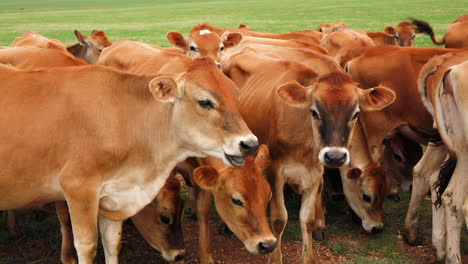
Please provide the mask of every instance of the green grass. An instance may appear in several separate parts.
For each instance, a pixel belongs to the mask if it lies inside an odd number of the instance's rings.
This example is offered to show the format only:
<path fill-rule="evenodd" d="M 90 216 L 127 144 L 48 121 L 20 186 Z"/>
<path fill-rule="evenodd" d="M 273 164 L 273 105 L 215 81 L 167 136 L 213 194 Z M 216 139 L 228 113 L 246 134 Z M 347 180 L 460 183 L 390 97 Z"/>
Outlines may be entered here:
<path fill-rule="evenodd" d="M 286 1 L 270 0 L 229 0 L 225 1 L 189 0 L 183 1 L 157 0 L 102 0 L 98 1 L 84 0 L 57 1 L 53 0 L 21 0 L 17 1 L 0 1 L 0 45 L 8 45 L 26 30 L 31 30 L 51 38 L 59 39 L 69 44 L 77 42 L 72 30 L 78 29 L 84 32 L 89 32 L 94 29 L 105 30 L 112 40 L 127 39 L 143 41 L 164 46 L 168 45 L 165 35 L 168 31 L 177 30 L 187 34 L 190 28 L 199 22 L 209 22 L 218 27 L 235 27 L 240 23 L 244 23 L 259 31 L 282 32 L 310 28 L 315 29 L 318 24 L 336 21 L 346 22 L 350 27 L 371 31 L 381 31 L 387 26 L 394 25 L 410 16 L 427 20 L 433 25 L 438 36 L 442 34 L 448 24 L 461 14 L 468 13 L 468 7 L 465 0 L 442 1 L 432 0 L 390 1 L 368 0 L 307 1 L 297 0 Z M 419 36 L 416 44 L 423 47 L 431 44 L 427 37 Z"/>

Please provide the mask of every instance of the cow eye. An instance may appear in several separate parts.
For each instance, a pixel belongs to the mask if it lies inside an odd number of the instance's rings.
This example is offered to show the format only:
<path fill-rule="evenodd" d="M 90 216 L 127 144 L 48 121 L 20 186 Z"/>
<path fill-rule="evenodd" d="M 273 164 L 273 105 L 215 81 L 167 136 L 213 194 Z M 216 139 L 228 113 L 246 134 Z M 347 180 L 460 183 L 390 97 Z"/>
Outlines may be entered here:
<path fill-rule="evenodd" d="M 242 207 L 243 205 L 242 201 L 238 199 L 232 198 L 232 201 L 234 204 Z"/>
<path fill-rule="evenodd" d="M 399 162 L 402 162 L 403 160 L 401 156 L 397 154 L 393 154 L 394 159 Z"/>
<path fill-rule="evenodd" d="M 398 39 L 400 39 L 399 34 L 395 34 L 395 38 Z"/>
<path fill-rule="evenodd" d="M 190 50 L 194 52 L 197 52 L 198 50 L 198 48 L 194 46 L 190 46 Z"/>
<path fill-rule="evenodd" d="M 363 200 L 369 203 L 371 202 L 371 197 L 369 195 L 363 194 L 362 199 L 363 197 Z"/>
<path fill-rule="evenodd" d="M 313 118 L 319 120 L 320 118 L 320 117 L 316 110 L 311 109 L 310 111 Z"/>
<path fill-rule="evenodd" d="M 412 39 L 414 39 L 416 35 L 414 33 L 412 36 Z"/>
<path fill-rule="evenodd" d="M 200 107 L 211 110 L 212 109 L 214 109 L 214 105 L 210 100 L 206 99 L 202 100 L 199 100 L 198 103 L 200 106 Z"/>
<path fill-rule="evenodd" d="M 357 112 L 353 115 L 352 120 L 355 120 L 359 117 L 360 113 L 361 112 Z"/>
<path fill-rule="evenodd" d="M 225 47 L 224 49 L 224 46 L 221 46 L 220 49 L 220 51 L 224 51 Z"/>
<path fill-rule="evenodd" d="M 169 217 L 162 215 L 160 217 L 161 222 L 165 224 L 169 224 L 170 222 L 170 221 Z"/>

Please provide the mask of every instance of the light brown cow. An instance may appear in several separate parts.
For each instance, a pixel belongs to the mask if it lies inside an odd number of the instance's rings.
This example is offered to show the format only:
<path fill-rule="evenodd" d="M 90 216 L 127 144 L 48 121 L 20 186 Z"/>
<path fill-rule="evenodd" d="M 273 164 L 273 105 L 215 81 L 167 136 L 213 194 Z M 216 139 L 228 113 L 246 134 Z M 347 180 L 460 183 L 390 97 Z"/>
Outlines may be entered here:
<path fill-rule="evenodd" d="M 372 40 L 376 46 L 383 45 L 395 45 L 397 44 L 396 39 L 394 34 L 389 34 L 386 32 L 367 32 L 367 34 Z"/>
<path fill-rule="evenodd" d="M 28 70 L 44 68 L 57 67 L 80 66 L 88 65 L 85 61 L 75 57 L 65 50 L 53 48 L 43 48 L 31 46 L 22 46 L 20 47 L 11 47 L 4 49 L 0 49 L 0 63 L 4 64 L 8 64 L 19 69 Z"/>
<path fill-rule="evenodd" d="M 371 87 L 375 85 L 382 84 L 396 92 L 396 99 L 394 103 L 381 111 L 369 113 L 363 113 L 361 117 L 365 126 L 366 134 L 369 148 L 378 150 L 386 136 L 394 129 L 407 124 L 411 130 L 405 131 L 404 135 L 417 140 L 421 144 L 426 144 L 430 141 L 438 142 L 437 132 L 433 127 L 433 119 L 421 101 L 417 87 L 417 75 L 425 63 L 434 56 L 458 51 L 454 49 L 426 48 L 415 48 L 388 46 L 380 46 L 367 51 L 359 57 L 349 62 L 346 66 L 347 71 L 351 74 L 353 80 L 358 82 L 361 87 Z M 407 239 L 411 243 L 416 242 L 417 234 L 418 216 L 417 211 L 429 188 L 425 176 L 433 172 L 434 168 L 430 160 L 445 159 L 444 150 L 436 144 L 430 144 L 425 153 L 433 153 L 431 157 L 425 158 L 425 154 L 413 171 L 412 195 L 410 205 L 405 222 L 405 227 L 408 231 Z"/>
<path fill-rule="evenodd" d="M 166 37 L 173 47 L 180 49 L 182 52 L 191 57 L 197 57 L 206 56 L 215 60 L 218 66 L 220 66 L 219 62 L 224 52 L 224 51 L 237 45 L 242 39 L 242 35 L 238 33 L 231 33 L 227 32 L 220 35 L 217 34 L 217 29 L 208 24 L 201 24 L 193 27 L 187 39 L 180 32 L 169 32 Z"/>
<path fill-rule="evenodd" d="M 243 36 L 242 39 L 241 44 L 257 44 L 268 45 L 278 47 L 305 49 L 318 52 L 324 54 L 328 54 L 328 52 L 322 47 L 318 45 L 310 44 L 306 42 L 300 40 L 292 39 L 289 40 L 275 39 L 264 38 L 248 36 Z"/>
<path fill-rule="evenodd" d="M 34 32 L 30 31 L 25 31 L 22 36 L 18 37 L 12 42 L 10 46 L 14 47 L 27 46 L 33 46 L 43 48 L 55 48 L 63 50 L 66 50 L 66 47 L 64 43 L 59 40 L 53 39 L 48 38 Z"/>
<path fill-rule="evenodd" d="M 183 206 L 184 202 L 180 196 L 180 183 L 176 178 L 170 177 L 152 202 L 131 218 L 133 223 L 139 232 L 151 246 L 161 252 L 164 259 L 168 261 L 181 261 L 185 255 L 184 243 L 182 234 L 181 219 L 183 215 Z M 56 208 L 61 226 L 62 240 L 61 257 L 62 263 L 77 263 L 76 255 L 76 251 L 73 244 L 73 239 L 72 228 L 68 208 L 65 202 L 56 202 Z M 116 260 L 120 247 L 120 240 L 108 240 L 103 243 L 105 252 L 106 263 Z M 102 239 L 109 239 L 105 229 L 100 229 Z"/>
<path fill-rule="evenodd" d="M 433 210 L 433 243 L 437 251 L 437 256 L 440 261 L 445 257 L 445 263 L 456 264 L 462 264 L 462 257 L 460 251 L 460 240 L 461 230 L 464 223 L 464 217 L 463 206 L 467 197 L 468 181 L 465 176 L 468 164 L 466 153 L 468 146 L 466 139 L 468 132 L 465 124 L 467 119 L 466 114 L 468 107 L 468 51 L 452 54 L 447 54 L 435 57 L 429 61 L 421 70 L 419 77 L 419 91 L 425 106 L 432 115 L 442 140 L 448 152 L 449 156 L 440 169 L 437 181 L 431 185 L 432 198 L 435 203 Z"/>
<path fill-rule="evenodd" d="M 441 40 L 437 40 L 434 35 L 433 29 L 427 22 L 412 18 L 412 24 L 416 27 L 419 32 L 429 35 L 432 41 L 436 45 L 441 45 L 445 44 L 445 48 L 468 48 L 468 13 L 459 17 L 449 25 L 446 32 Z"/>
<path fill-rule="evenodd" d="M 238 168 L 226 167 L 219 159 L 211 158 L 199 159 L 198 163 L 204 165 L 195 169 L 192 176 L 193 165 L 185 163 L 177 165 L 178 172 L 182 172 L 187 181 L 193 182 L 194 187 L 197 194 L 195 198 L 196 205 L 196 213 L 199 225 L 199 259 L 201 264 L 214 263 L 210 238 L 209 223 L 211 204 L 211 197 L 213 195 L 217 212 L 225 223 L 244 244 L 245 248 L 250 252 L 256 254 L 263 254 L 271 252 L 276 247 L 276 240 L 271 231 L 266 213 L 271 194 L 270 186 L 263 175 L 269 168 L 270 163 L 268 149 L 265 145 L 261 145 L 257 157 L 247 157 L 245 166 Z"/>
<path fill-rule="evenodd" d="M 0 154 L 4 173 L 0 179 L 0 190 L 3 198 L 0 202 L 0 209 L 20 208 L 65 199 L 69 207 L 75 245 L 79 263 L 91 263 L 96 251 L 97 219 L 100 213 L 99 226 L 110 231 L 108 242 L 120 239 L 122 220 L 134 215 L 154 199 L 175 165 L 189 156 L 213 155 L 233 166 L 242 166 L 245 156 L 259 145 L 242 119 L 237 109 L 237 87 L 218 70 L 210 58 L 188 59 L 184 71 L 173 77 L 166 75 L 152 77 L 127 74 L 99 66 L 69 67 L 27 72 L 1 66 L 0 73 L 3 90 L 0 104 L 3 110 L 0 119 L 2 129 Z"/>
<path fill-rule="evenodd" d="M 395 40 L 395 45 L 399 46 L 408 47 L 414 46 L 414 42 L 416 35 L 417 34 L 422 33 L 416 29 L 410 22 L 404 21 L 402 23 L 401 21 L 395 29 L 391 26 L 386 27 L 384 31 L 391 36 L 393 36 Z"/>
<path fill-rule="evenodd" d="M 375 46 L 372 40 L 367 35 L 365 32 L 359 30 L 343 28 L 341 28 L 326 34 L 324 34 L 320 44 L 327 50 L 330 56 L 334 57 L 337 62 L 343 67 L 347 62 L 356 57 L 368 49 Z"/>
<path fill-rule="evenodd" d="M 335 23 L 324 24 L 320 24 L 316 29 L 316 31 L 326 34 L 328 34 L 334 31 L 341 29 L 347 28 L 347 26 L 345 23 L 341 22 L 333 22 Z"/>
<path fill-rule="evenodd" d="M 272 169 L 270 176 L 273 195 L 270 207 L 271 220 L 273 231 L 278 240 L 278 245 L 269 258 L 269 263 L 282 263 L 281 238 L 287 219 L 287 213 L 284 202 L 283 187 L 286 183 L 303 196 L 300 212 L 300 221 L 303 245 L 303 263 L 314 263 L 315 259 L 312 247 L 312 233 L 316 225 L 316 207 L 321 201 L 323 164 L 332 167 L 339 167 L 349 163 L 348 142 L 359 111 L 375 110 L 385 106 L 393 101 L 393 93 L 387 93 L 387 89 L 379 87 L 372 93 L 362 93 L 352 82 L 348 75 L 340 71 L 335 71 L 320 77 L 310 68 L 297 62 L 275 60 L 248 50 L 231 55 L 223 70 L 240 86 L 241 102 L 241 112 L 249 126 L 256 134 L 261 142 L 269 145 L 272 162 Z"/>

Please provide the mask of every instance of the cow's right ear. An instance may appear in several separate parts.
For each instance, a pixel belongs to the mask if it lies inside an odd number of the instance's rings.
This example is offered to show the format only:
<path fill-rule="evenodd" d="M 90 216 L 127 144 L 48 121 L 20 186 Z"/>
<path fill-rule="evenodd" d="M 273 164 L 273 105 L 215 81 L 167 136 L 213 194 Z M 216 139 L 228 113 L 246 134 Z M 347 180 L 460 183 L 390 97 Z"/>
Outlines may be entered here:
<path fill-rule="evenodd" d="M 175 80 L 172 78 L 168 76 L 158 76 L 151 80 L 149 84 L 149 88 L 154 97 L 158 100 L 162 102 L 175 102 L 176 99 L 180 97 L 180 92 L 177 84 Z"/>
<path fill-rule="evenodd" d="M 309 105 L 308 96 L 308 92 L 307 88 L 294 81 L 294 82 L 287 83 L 282 85 L 277 89 L 277 93 L 279 97 L 283 99 L 286 103 L 292 106 L 301 108 L 306 107 Z"/>
<path fill-rule="evenodd" d="M 223 42 L 224 47 L 226 48 L 230 48 L 234 47 L 240 43 L 242 39 L 242 34 L 238 33 L 232 33 L 226 32 L 222 34 L 221 38 Z"/>
<path fill-rule="evenodd" d="M 217 183 L 219 175 L 216 169 L 211 166 L 204 165 L 206 166 L 197 167 L 193 172 L 193 178 L 196 184 L 202 189 L 206 190 L 210 190 L 214 189 Z"/>
<path fill-rule="evenodd" d="M 360 177 L 362 173 L 361 169 L 357 168 L 352 168 L 347 171 L 347 178 L 351 180 L 355 180 L 360 178 L 358 177 Z"/>
<path fill-rule="evenodd" d="M 393 27 L 389 26 L 384 29 L 385 33 L 389 34 L 390 35 L 395 35 L 396 33 L 395 29 Z"/>
<path fill-rule="evenodd" d="M 80 32 L 81 31 L 75 30 L 74 29 L 74 33 L 77 38 L 82 45 L 87 46 L 89 45 L 87 39 L 88 37 Z"/>
<path fill-rule="evenodd" d="M 185 50 L 187 50 L 187 43 L 184 37 L 181 33 L 177 32 L 169 32 L 166 37 L 172 46 L 178 48 Z"/>

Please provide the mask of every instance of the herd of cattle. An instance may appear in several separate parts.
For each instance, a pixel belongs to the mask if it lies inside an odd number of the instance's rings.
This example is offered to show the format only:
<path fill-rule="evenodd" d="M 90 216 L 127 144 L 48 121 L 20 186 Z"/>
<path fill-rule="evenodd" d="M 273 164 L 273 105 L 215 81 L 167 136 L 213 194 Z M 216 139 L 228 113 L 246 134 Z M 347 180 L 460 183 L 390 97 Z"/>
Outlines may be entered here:
<path fill-rule="evenodd" d="M 117 263 L 123 222 L 130 218 L 143 237 L 169 261 L 182 261 L 185 253 L 181 228 L 184 203 L 180 195 L 180 182 L 174 175 L 181 174 L 190 188 L 190 205 L 199 220 L 199 263 L 215 263 L 210 243 L 208 221 L 212 196 L 220 217 L 251 253 L 269 254 L 268 263 L 282 263 L 281 238 L 288 218 L 283 193 L 284 184 L 303 196 L 300 211 L 303 263 L 317 263 L 312 246 L 313 238 L 326 239 L 324 192 L 324 168 L 339 168 L 344 194 L 349 205 L 362 221 L 362 226 L 369 234 L 383 230 L 382 204 L 387 196 L 398 197 L 398 185 L 413 192 L 405 223 L 406 239 L 411 244 L 417 240 L 418 209 L 430 189 L 433 203 L 433 241 L 439 261 L 445 259 L 446 263 L 461 263 L 460 242 L 461 229 L 468 220 L 468 181 L 463 174 L 468 168 L 468 111 L 468 49 L 468 18 L 465 14 L 453 22 L 439 42 L 428 23 L 415 19 L 378 32 L 369 33 L 349 28 L 343 23 L 324 24 L 313 30 L 278 33 L 258 32 L 245 25 L 222 29 L 206 24 L 196 25 L 187 37 L 178 32 L 168 32 L 167 37 L 173 48 L 167 48 L 129 40 L 109 41 L 103 31 L 93 31 L 90 37 L 75 30 L 79 43 L 68 47 L 58 40 L 50 39 L 33 32 L 26 32 L 9 46 L 0 48 L 0 127 L 0 194 L 0 209 L 7 210 L 8 225 L 13 235 L 16 229 L 13 209 L 34 207 L 54 202 L 61 226 L 62 238 L 61 260 L 65 263 L 92 263 L 96 253 L 98 231 L 101 235 L 107 263 Z M 446 48 L 413 47 L 415 36 L 421 33 L 428 34 L 436 45 L 445 44 Z M 428 146 L 423 155 L 420 144 Z"/>

